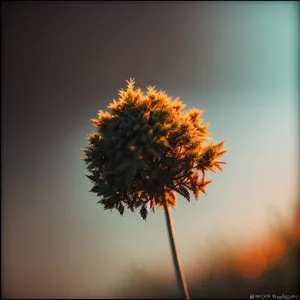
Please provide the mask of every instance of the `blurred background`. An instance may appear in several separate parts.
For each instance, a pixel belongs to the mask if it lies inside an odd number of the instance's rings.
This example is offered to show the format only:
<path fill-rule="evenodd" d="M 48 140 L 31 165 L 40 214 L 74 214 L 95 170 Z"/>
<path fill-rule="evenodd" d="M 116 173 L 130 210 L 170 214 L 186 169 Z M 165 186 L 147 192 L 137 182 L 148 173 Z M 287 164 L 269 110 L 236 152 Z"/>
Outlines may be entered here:
<path fill-rule="evenodd" d="M 250 294 L 298 294 L 299 224 L 299 103 L 299 1 L 243 2 L 171 2 L 117 1 L 112 2 L 66 1 L 9 1 L 1 3 L 2 195 L 1 220 L 2 298 L 91 298 L 178 297 L 164 214 L 162 210 L 150 215 L 145 223 L 138 214 L 126 210 L 123 218 L 117 212 L 103 211 L 95 195 L 88 192 L 93 185 L 88 181 L 80 149 L 89 143 L 84 139 L 94 130 L 90 119 L 96 117 L 99 109 L 105 109 L 130 77 L 136 78 L 137 86 L 145 90 L 148 85 L 154 85 L 174 97 L 179 96 L 188 108 L 204 109 L 203 120 L 211 123 L 209 130 L 216 142 L 225 140 L 225 172 L 211 175 L 212 182 L 207 189 L 208 194 L 188 203 L 180 196 L 173 216 L 180 256 L 192 298 L 249 298 Z"/>

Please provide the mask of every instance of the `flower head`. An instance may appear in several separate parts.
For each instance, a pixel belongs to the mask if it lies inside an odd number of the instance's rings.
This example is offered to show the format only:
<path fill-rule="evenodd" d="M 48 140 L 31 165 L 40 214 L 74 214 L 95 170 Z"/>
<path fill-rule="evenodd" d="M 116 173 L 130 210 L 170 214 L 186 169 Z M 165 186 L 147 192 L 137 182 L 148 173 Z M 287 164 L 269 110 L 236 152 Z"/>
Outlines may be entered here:
<path fill-rule="evenodd" d="M 138 88 L 134 88 L 135 81 L 131 78 L 127 83 L 127 89 L 119 90 L 119 98 L 108 105 L 112 113 L 99 111 L 98 118 L 92 120 L 97 132 L 88 136 L 89 144 L 84 150 L 85 156 L 84 160 L 87 165 L 87 169 L 91 174 L 86 176 L 95 184 L 91 190 L 102 198 L 99 202 L 107 209 L 117 209 L 122 216 L 126 207 L 132 211 L 139 208 L 142 217 L 146 219 L 149 205 L 152 210 L 166 201 L 169 206 L 176 206 L 176 192 L 183 196 L 190 202 L 190 190 L 198 200 L 199 193 L 206 193 L 205 188 L 210 181 L 205 181 L 205 172 L 217 169 L 222 170 L 220 165 L 226 162 L 216 160 L 227 151 L 222 149 L 225 143 L 204 145 L 210 134 L 207 130 L 208 124 L 203 125 L 200 116 L 204 111 L 193 109 L 187 112 L 181 112 L 185 105 L 177 98 L 173 101 L 164 91 L 156 91 L 154 86 L 148 87 L 146 95 Z"/>

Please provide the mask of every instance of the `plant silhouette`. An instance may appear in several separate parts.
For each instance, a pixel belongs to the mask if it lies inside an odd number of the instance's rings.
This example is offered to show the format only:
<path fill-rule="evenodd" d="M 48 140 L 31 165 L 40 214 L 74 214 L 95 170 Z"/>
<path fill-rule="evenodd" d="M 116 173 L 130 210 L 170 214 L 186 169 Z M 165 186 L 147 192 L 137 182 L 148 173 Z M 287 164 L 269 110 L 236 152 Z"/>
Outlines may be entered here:
<path fill-rule="evenodd" d="M 186 113 L 182 111 L 185 106 L 178 97 L 174 100 L 162 91 L 157 92 L 153 86 L 148 86 L 146 95 L 144 95 L 140 88 L 135 88 L 133 79 L 127 80 L 127 88 L 119 91 L 119 101 L 114 100 L 108 107 L 112 113 L 99 111 L 97 119 L 92 119 L 93 124 L 98 130 L 88 136 L 89 145 L 84 149 L 85 155 L 84 160 L 90 175 L 86 176 L 95 184 L 91 190 L 101 198 L 99 202 L 107 209 L 117 209 L 122 216 L 126 207 L 133 212 L 138 208 L 142 218 L 146 220 L 150 208 L 154 213 L 157 206 L 162 206 L 165 212 L 166 219 L 173 259 L 179 286 L 184 297 L 189 300 L 189 296 L 183 273 L 181 269 L 176 246 L 170 208 L 176 206 L 176 193 L 180 194 L 190 202 L 190 190 L 197 200 L 200 193 L 206 194 L 205 188 L 212 180 L 205 180 L 205 172 L 210 171 L 215 172 L 215 168 L 222 171 L 221 165 L 226 162 L 216 160 L 227 151 L 223 150 L 224 142 L 214 144 L 212 140 L 207 145 L 203 144 L 209 139 L 208 124 L 203 125 L 200 116 L 203 111 L 196 109 L 191 109 Z"/>

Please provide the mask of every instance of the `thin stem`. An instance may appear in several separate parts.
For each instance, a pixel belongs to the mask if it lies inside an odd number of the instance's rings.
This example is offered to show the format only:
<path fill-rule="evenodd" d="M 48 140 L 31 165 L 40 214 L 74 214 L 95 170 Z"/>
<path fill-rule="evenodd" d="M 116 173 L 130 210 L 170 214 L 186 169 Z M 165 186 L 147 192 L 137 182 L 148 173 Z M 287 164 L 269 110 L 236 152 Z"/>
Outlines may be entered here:
<path fill-rule="evenodd" d="M 190 299 L 188 291 L 186 282 L 180 263 L 177 249 L 175 241 L 175 236 L 172 219 L 170 210 L 170 206 L 166 203 L 165 198 L 163 202 L 163 203 L 166 219 L 169 237 L 173 259 L 176 275 L 179 287 L 183 298 L 188 300 Z"/>

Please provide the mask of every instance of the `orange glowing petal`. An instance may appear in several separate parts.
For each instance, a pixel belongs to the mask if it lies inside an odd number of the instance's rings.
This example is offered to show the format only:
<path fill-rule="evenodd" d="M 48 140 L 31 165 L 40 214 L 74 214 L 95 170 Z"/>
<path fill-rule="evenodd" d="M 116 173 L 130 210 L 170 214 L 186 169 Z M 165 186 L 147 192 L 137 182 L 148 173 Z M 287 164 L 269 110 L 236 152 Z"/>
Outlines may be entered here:
<path fill-rule="evenodd" d="M 226 150 L 219 152 L 214 156 L 217 158 L 223 155 L 228 151 Z"/>
<path fill-rule="evenodd" d="M 202 131 L 203 130 L 206 130 L 210 125 L 210 122 L 207 123 L 201 126 Z"/>
<path fill-rule="evenodd" d="M 114 101 L 110 103 L 107 107 L 111 109 L 112 109 L 116 108 L 118 103 L 117 103 L 115 99 L 112 100 Z"/>
<path fill-rule="evenodd" d="M 222 173 L 223 171 L 223 170 L 221 166 L 217 163 L 215 163 L 214 166 L 220 170 Z"/>
<path fill-rule="evenodd" d="M 173 101 L 172 103 L 175 104 L 175 103 L 178 104 L 176 103 L 181 103 L 180 98 L 181 97 L 176 97 Z"/>
<path fill-rule="evenodd" d="M 212 181 L 213 180 L 208 180 L 202 183 L 205 185 L 205 186 L 211 183 Z"/>
<path fill-rule="evenodd" d="M 150 202 L 150 208 L 151 208 L 154 213 L 155 211 L 156 203 L 155 199 L 152 199 Z"/>
<path fill-rule="evenodd" d="M 199 189 L 203 194 L 207 195 L 207 194 L 204 187 L 200 187 Z"/>
<path fill-rule="evenodd" d="M 93 133 L 91 134 L 86 138 L 88 141 L 92 141 L 97 135 L 98 134 Z"/>
<path fill-rule="evenodd" d="M 110 113 L 106 111 L 103 115 L 103 117 L 107 118 L 111 118 L 111 114 Z"/>
<path fill-rule="evenodd" d="M 214 144 L 214 149 L 218 151 L 219 151 L 223 148 L 224 144 L 224 141 L 223 141 L 219 143 L 215 145 Z"/>
<path fill-rule="evenodd" d="M 149 120 L 150 114 L 149 110 L 148 112 L 144 113 L 144 117 L 148 120 Z"/>
<path fill-rule="evenodd" d="M 126 93 L 124 89 L 120 89 L 118 95 L 119 93 L 119 96 L 123 97 Z"/>
<path fill-rule="evenodd" d="M 135 83 L 135 79 L 134 78 L 130 78 L 129 82 L 127 79 L 126 82 L 129 87 L 133 87 Z"/>
<path fill-rule="evenodd" d="M 212 172 L 215 173 L 217 172 L 212 168 L 214 167 L 208 167 L 207 170 Z"/>
<path fill-rule="evenodd" d="M 91 125 L 97 128 L 98 126 L 99 128 L 99 120 L 97 119 L 89 119 L 93 122 L 95 122 Z"/>
<path fill-rule="evenodd" d="M 176 97 L 172 103 L 172 106 L 175 110 L 180 111 L 187 106 L 185 105 L 187 104 L 183 104 L 180 100 L 180 97 Z"/>
<path fill-rule="evenodd" d="M 155 95 L 157 91 L 155 90 L 155 86 L 148 86 L 147 89 L 147 94 L 150 95 Z"/>

